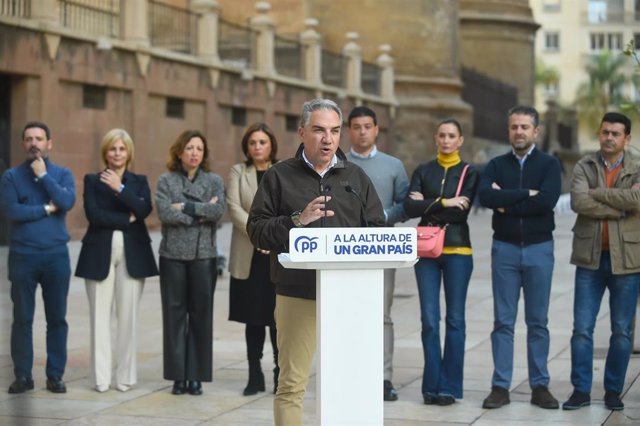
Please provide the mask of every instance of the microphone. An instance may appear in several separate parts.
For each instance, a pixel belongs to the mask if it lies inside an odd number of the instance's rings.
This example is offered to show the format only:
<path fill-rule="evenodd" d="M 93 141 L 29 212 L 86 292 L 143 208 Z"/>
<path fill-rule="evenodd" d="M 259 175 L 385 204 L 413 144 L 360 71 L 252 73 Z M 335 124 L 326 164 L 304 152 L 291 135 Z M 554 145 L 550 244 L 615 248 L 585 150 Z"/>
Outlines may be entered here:
<path fill-rule="evenodd" d="M 325 205 L 324 210 L 324 214 L 320 219 L 320 223 L 321 227 L 325 227 L 325 219 L 327 216 L 327 207 L 326 205 L 328 201 L 327 200 L 327 196 L 328 194 L 331 190 L 331 185 L 327 184 L 325 184 L 321 179 L 320 186 L 320 192 L 324 197 L 324 203 Z"/>
<path fill-rule="evenodd" d="M 347 184 L 345 187 L 345 191 L 352 194 L 356 196 L 360 203 L 361 213 L 361 219 L 364 223 L 364 227 L 369 227 L 369 222 L 366 215 L 366 208 L 364 203 L 357 190 L 355 189 L 351 186 Z"/>

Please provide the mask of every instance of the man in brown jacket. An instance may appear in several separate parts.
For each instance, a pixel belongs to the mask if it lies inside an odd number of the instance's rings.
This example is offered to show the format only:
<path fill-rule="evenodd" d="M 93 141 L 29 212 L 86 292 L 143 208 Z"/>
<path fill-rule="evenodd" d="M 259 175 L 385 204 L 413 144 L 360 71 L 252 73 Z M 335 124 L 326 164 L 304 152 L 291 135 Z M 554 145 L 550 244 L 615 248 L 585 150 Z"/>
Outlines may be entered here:
<path fill-rule="evenodd" d="M 590 404 L 593 366 L 593 332 L 604 291 L 608 289 L 612 333 L 604 371 L 605 405 L 609 410 L 621 410 L 625 407 L 620 398 L 631 352 L 631 338 L 632 322 L 635 314 L 640 276 L 640 185 L 637 180 L 640 175 L 640 163 L 625 149 L 630 141 L 631 122 L 624 114 L 609 112 L 602 118 L 599 134 L 600 150 L 581 159 L 574 168 L 571 189 L 571 207 L 578 215 L 575 225 L 571 263 L 576 265 L 574 307 L 574 324 L 571 345 L 572 364 L 571 379 L 574 390 L 571 396 L 563 405 L 564 410 L 573 410 Z"/>

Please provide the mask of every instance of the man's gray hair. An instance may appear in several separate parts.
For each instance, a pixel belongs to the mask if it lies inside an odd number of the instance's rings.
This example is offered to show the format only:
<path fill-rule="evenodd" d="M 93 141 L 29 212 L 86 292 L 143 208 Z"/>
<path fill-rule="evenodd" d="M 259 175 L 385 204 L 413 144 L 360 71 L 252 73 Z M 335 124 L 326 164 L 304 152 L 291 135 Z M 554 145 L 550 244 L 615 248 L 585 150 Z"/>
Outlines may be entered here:
<path fill-rule="evenodd" d="M 336 112 L 340 119 L 340 123 L 342 123 L 343 119 L 342 111 L 334 101 L 328 99 L 320 98 L 316 98 L 303 104 L 302 115 L 301 114 L 300 126 L 304 128 L 308 123 L 311 115 L 314 111 L 323 110 L 327 110 Z"/>

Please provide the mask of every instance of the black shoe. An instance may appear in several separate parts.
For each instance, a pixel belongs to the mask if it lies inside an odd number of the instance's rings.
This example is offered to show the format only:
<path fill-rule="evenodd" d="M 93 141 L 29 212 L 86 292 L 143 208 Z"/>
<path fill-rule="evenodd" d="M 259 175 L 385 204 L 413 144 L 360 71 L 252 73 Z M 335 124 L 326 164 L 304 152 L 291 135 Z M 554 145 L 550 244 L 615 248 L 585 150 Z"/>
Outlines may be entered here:
<path fill-rule="evenodd" d="M 185 393 L 186 391 L 186 382 L 183 380 L 175 380 L 174 383 L 171 393 L 175 395 L 181 395 Z"/>
<path fill-rule="evenodd" d="M 492 390 L 490 394 L 483 402 L 482 408 L 493 409 L 501 407 L 510 403 L 509 394 L 508 390 L 499 386 L 492 386 Z"/>
<path fill-rule="evenodd" d="M 59 377 L 56 377 L 52 378 L 48 378 L 46 382 L 46 389 L 54 393 L 66 393 L 67 391 L 64 381 L 60 378 Z"/>
<path fill-rule="evenodd" d="M 263 372 L 261 371 L 250 371 L 249 376 L 249 380 L 246 387 L 243 391 L 243 396 L 249 396 L 257 394 L 258 392 L 262 392 L 266 389 L 265 385 L 265 381 Z"/>
<path fill-rule="evenodd" d="M 188 384 L 188 391 L 190 395 L 202 395 L 202 388 L 201 381 L 189 381 Z"/>
<path fill-rule="evenodd" d="M 612 391 L 605 391 L 604 402 L 607 409 L 615 411 L 619 411 L 624 409 L 624 404 L 621 399 L 619 393 Z"/>
<path fill-rule="evenodd" d="M 273 371 L 274 372 L 274 376 L 273 393 L 275 394 L 277 393 L 279 378 L 280 367 L 276 366 Z"/>
<path fill-rule="evenodd" d="M 568 400 L 563 403 L 562 408 L 564 410 L 575 410 L 585 406 L 590 406 L 590 394 L 576 390 L 571 394 Z"/>
<path fill-rule="evenodd" d="M 532 389 L 531 400 L 530 399 L 531 404 L 536 405 L 542 408 L 547 409 L 559 409 L 559 404 L 557 399 L 555 399 L 546 386 L 540 386 Z"/>
<path fill-rule="evenodd" d="M 433 394 L 425 393 L 427 394 L 423 394 L 423 400 L 425 405 L 435 405 L 438 403 L 438 399 L 437 395 Z"/>
<path fill-rule="evenodd" d="M 34 383 L 32 379 L 24 377 L 17 377 L 14 381 L 10 386 L 7 393 L 14 394 L 18 394 L 23 393 L 34 388 Z"/>
<path fill-rule="evenodd" d="M 383 389 L 383 397 L 384 401 L 394 401 L 398 400 L 398 395 L 397 391 L 393 386 L 393 385 L 390 380 L 384 380 Z"/>
<path fill-rule="evenodd" d="M 438 395 L 437 398 L 437 405 L 442 406 L 446 406 L 451 405 L 455 403 L 455 398 L 451 395 Z"/>

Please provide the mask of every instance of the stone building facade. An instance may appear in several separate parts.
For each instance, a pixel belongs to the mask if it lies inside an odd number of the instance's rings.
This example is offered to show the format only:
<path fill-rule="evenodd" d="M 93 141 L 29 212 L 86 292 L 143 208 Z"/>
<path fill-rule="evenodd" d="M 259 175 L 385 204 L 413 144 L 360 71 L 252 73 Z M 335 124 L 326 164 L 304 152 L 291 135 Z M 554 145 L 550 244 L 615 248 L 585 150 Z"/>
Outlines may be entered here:
<path fill-rule="evenodd" d="M 435 155 L 433 135 L 438 120 L 454 115 L 466 129 L 463 157 L 471 159 L 490 142 L 473 138 L 473 106 L 462 100 L 461 66 L 478 70 L 490 78 L 517 86 L 521 103 L 533 100 L 533 37 L 535 30 L 527 0 L 367 0 L 340 2 L 333 0 L 273 0 L 269 3 L 252 0 L 19 0 L 1 3 L 0 20 L 0 165 L 13 166 L 23 160 L 20 133 L 25 121 L 36 119 L 50 123 L 54 138 L 53 160 L 71 168 L 77 180 L 78 204 L 70 214 L 69 225 L 74 239 L 80 236 L 86 227 L 82 199 L 82 175 L 101 169 L 98 151 L 101 136 L 113 127 L 123 127 L 131 133 L 136 144 L 135 171 L 148 175 L 153 188 L 164 168 L 168 147 L 179 132 L 190 127 L 205 131 L 213 151 L 213 170 L 225 178 L 231 165 L 242 160 L 239 142 L 245 126 L 258 120 L 272 125 L 279 141 L 281 159 L 291 155 L 298 145 L 297 118 L 302 102 L 319 95 L 336 99 L 346 113 L 355 105 L 367 104 L 378 112 L 381 127 L 380 148 L 403 159 L 408 172 Z M 102 9 L 98 15 L 90 19 L 81 11 Z M 150 219 L 151 227 L 159 225 L 155 216 Z"/>

